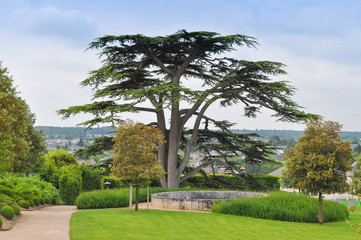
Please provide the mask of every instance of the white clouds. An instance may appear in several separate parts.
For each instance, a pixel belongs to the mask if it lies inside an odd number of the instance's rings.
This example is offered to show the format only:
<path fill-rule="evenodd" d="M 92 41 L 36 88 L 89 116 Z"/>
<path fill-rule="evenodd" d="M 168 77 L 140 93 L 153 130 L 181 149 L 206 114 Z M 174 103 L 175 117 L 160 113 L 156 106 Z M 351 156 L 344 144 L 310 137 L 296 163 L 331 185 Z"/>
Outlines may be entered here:
<path fill-rule="evenodd" d="M 361 130 L 358 120 L 361 116 L 357 111 L 361 86 L 360 80 L 361 50 L 361 20 L 359 16 L 361 2 L 352 0 L 345 2 L 333 0 L 325 1 L 292 1 L 274 0 L 252 1 L 248 0 L 182 1 L 167 1 L 163 0 L 145 1 L 92 1 L 58 1 L 54 0 L 14 1 L 1 1 L 0 17 L 0 58 L 13 76 L 22 96 L 28 103 L 37 116 L 37 125 L 73 125 L 85 120 L 74 118 L 63 122 L 55 113 L 57 109 L 90 102 L 90 90 L 79 87 L 79 82 L 86 78 L 88 71 L 98 68 L 100 64 L 95 52 L 83 52 L 88 44 L 95 38 L 105 34 L 113 34 L 117 35 L 139 33 L 152 36 L 172 34 L 180 29 L 215 31 L 224 34 L 244 34 L 256 37 L 261 44 L 257 49 L 242 49 L 230 55 L 240 59 L 280 61 L 286 64 L 289 75 L 283 76 L 281 80 L 289 80 L 298 90 L 294 99 L 308 111 L 323 115 L 326 119 L 341 121 L 347 130 Z M 234 122 L 238 122 L 240 128 L 294 128 L 303 129 L 298 125 L 278 123 L 267 117 L 268 112 L 256 119 L 244 119 L 242 106 L 231 110 L 212 108 L 210 114 L 218 119 L 227 118 Z"/>
<path fill-rule="evenodd" d="M 11 28 L 9 31 L 14 31 L 18 33 L 29 34 L 35 36 L 58 37 L 70 39 L 74 41 L 81 41 L 84 39 L 91 40 L 97 35 L 97 28 L 93 19 L 78 10 L 62 10 L 53 6 L 47 5 L 47 6 L 36 8 L 23 7 L 15 10 L 12 15 L 10 20 Z"/>

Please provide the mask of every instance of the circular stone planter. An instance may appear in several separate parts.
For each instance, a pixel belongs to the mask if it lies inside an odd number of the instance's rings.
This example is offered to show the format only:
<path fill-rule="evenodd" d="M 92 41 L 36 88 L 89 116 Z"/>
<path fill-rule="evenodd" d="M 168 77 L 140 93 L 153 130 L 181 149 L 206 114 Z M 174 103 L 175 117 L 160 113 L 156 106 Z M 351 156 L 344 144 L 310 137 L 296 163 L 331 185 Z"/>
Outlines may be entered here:
<path fill-rule="evenodd" d="M 175 191 L 173 192 L 167 192 L 155 193 L 151 195 L 152 207 L 158 208 L 171 209 L 183 210 L 200 211 L 211 211 L 212 206 L 214 201 L 228 200 L 237 198 L 248 197 L 263 197 L 269 195 L 264 193 L 250 192 L 228 191 Z"/>

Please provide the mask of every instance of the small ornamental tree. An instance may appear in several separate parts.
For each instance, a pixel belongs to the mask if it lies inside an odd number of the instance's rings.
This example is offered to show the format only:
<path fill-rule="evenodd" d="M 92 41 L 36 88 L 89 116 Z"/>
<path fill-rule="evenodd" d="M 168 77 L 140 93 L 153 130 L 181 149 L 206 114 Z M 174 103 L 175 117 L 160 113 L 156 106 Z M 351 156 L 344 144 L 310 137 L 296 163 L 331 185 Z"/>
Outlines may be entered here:
<path fill-rule="evenodd" d="M 322 196 L 323 193 L 344 193 L 350 188 L 346 181 L 347 179 L 346 172 L 352 169 L 348 161 L 352 158 L 351 149 L 349 143 L 341 140 L 339 136 L 342 126 L 338 122 L 313 120 L 308 122 L 306 130 L 304 132 L 305 135 L 300 137 L 299 143 L 293 148 L 289 150 L 285 158 L 286 162 L 286 169 L 285 174 L 290 181 L 294 181 L 295 186 L 303 191 L 314 193 L 318 193 L 319 204 L 318 205 L 319 223 L 323 225 Z"/>
<path fill-rule="evenodd" d="M 127 122 L 120 123 L 119 128 L 116 133 L 114 139 L 114 155 L 113 166 L 111 170 L 113 174 L 119 177 L 132 179 L 135 184 L 136 182 L 136 205 L 135 210 L 138 211 L 138 194 L 139 186 L 142 182 L 154 179 L 164 178 L 165 173 L 157 158 L 157 149 L 164 144 L 164 137 L 160 131 L 155 127 L 147 126 L 139 123 L 135 123 L 129 119 Z"/>

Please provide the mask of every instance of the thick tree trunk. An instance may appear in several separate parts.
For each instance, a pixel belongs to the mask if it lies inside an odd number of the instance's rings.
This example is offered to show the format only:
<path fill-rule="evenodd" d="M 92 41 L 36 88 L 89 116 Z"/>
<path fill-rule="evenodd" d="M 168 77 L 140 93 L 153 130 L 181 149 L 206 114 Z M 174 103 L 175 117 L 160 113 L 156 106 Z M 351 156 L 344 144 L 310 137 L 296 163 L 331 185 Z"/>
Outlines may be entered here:
<path fill-rule="evenodd" d="M 171 123 L 169 132 L 168 153 L 167 165 L 167 169 L 168 189 L 179 188 L 180 179 L 180 175 L 177 164 L 178 160 L 178 151 L 181 133 L 180 128 L 181 120 L 180 122 L 180 118 L 179 103 L 173 103 L 171 114 Z M 179 95 L 180 95 L 178 91 L 174 91 L 171 95 L 172 99 L 179 99 Z M 179 84 L 179 78 L 175 78 L 171 83 Z"/>
<path fill-rule="evenodd" d="M 322 194 L 323 193 L 319 192 L 318 197 L 318 208 L 319 224 L 321 224 L 322 226 L 323 222 L 323 213 L 322 198 Z"/>

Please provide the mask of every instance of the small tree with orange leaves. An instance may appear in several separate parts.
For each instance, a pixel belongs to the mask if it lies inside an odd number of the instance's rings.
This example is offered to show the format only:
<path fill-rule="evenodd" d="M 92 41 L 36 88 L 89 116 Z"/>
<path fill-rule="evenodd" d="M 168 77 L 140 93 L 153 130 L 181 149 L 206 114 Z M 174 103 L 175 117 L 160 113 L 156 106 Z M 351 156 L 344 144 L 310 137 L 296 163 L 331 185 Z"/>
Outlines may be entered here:
<path fill-rule="evenodd" d="M 135 210 L 138 211 L 138 198 L 139 184 L 145 181 L 148 181 L 152 179 L 158 179 L 164 177 L 165 173 L 157 158 L 157 150 L 164 142 L 164 137 L 158 129 L 154 127 L 144 125 L 140 123 L 135 123 L 128 119 L 126 122 L 121 122 L 113 140 L 115 142 L 114 147 L 114 155 L 113 166 L 111 170 L 113 174 L 119 177 L 131 179 L 136 183 L 136 205 Z"/>
<path fill-rule="evenodd" d="M 314 193 L 318 193 L 318 207 L 319 223 L 323 225 L 322 196 L 323 193 L 342 193 L 348 190 L 349 186 L 346 181 L 347 179 L 346 172 L 352 169 L 348 161 L 352 158 L 351 149 L 349 143 L 341 140 L 339 136 L 342 127 L 339 123 L 330 121 L 313 120 L 308 122 L 306 130 L 304 132 L 305 135 L 300 137 L 299 142 L 295 147 L 289 150 L 285 158 L 286 162 L 286 175 L 289 180 L 293 180 L 298 188 L 304 191 Z"/>

